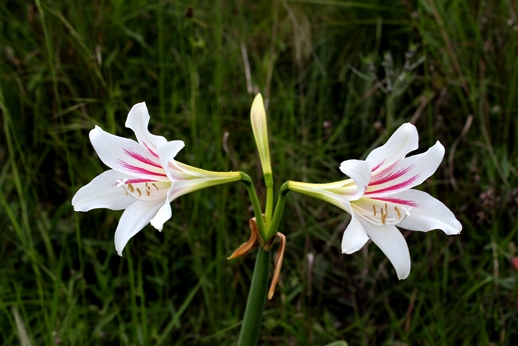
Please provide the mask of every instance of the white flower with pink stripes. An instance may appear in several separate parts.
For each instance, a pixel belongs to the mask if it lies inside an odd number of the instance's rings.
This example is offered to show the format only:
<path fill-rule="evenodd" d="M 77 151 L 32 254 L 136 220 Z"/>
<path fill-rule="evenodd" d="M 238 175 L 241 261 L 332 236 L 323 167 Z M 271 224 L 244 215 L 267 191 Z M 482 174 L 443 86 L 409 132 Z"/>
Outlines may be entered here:
<path fill-rule="evenodd" d="M 400 280 L 404 279 L 409 275 L 411 264 L 408 247 L 404 237 L 396 226 L 410 230 L 425 232 L 434 229 L 442 229 L 447 235 L 460 234 L 462 226 L 455 216 L 443 203 L 426 193 L 411 188 L 420 184 L 435 172 L 443 158 L 445 150 L 439 142 L 421 154 L 405 157 L 410 152 L 418 148 L 418 134 L 414 125 L 407 123 L 399 127 L 386 144 L 372 151 L 365 160 L 348 160 L 341 163 L 340 170 L 352 179 L 326 184 L 315 184 L 289 181 L 288 185 L 290 190 L 327 201 L 351 214 L 351 220 L 342 237 L 342 252 L 350 254 L 362 248 L 369 238 L 379 246 L 392 263 Z"/>
<path fill-rule="evenodd" d="M 163 137 L 151 134 L 148 130 L 149 116 L 145 103 L 139 103 L 132 107 L 125 125 L 134 131 L 138 141 L 120 137 L 107 133 L 97 126 L 90 132 L 90 140 L 100 159 L 111 168 L 98 176 L 76 193 L 72 200 L 75 211 L 87 211 L 97 208 L 106 208 L 114 210 L 124 210 L 115 233 L 115 248 L 119 255 L 129 240 L 149 223 L 161 232 L 165 222 L 172 217 L 170 202 L 179 197 L 190 192 L 207 187 L 240 180 L 240 172 L 213 172 L 192 167 L 174 160 L 175 156 L 184 146 L 183 141 L 168 141 Z"/>

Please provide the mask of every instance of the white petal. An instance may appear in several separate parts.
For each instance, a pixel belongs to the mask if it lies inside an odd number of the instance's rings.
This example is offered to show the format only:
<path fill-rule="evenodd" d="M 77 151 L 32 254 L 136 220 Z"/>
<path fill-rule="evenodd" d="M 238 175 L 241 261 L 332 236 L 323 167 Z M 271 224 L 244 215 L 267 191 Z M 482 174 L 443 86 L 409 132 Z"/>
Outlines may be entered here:
<path fill-rule="evenodd" d="M 377 171 L 385 169 L 406 156 L 410 152 L 418 148 L 418 135 L 416 127 L 409 123 L 405 123 L 398 128 L 392 135 L 384 145 L 375 149 L 367 156 L 366 161 L 370 163 L 372 168 Z"/>
<path fill-rule="evenodd" d="M 412 189 L 412 190 L 401 192 L 394 196 L 406 200 L 413 201 L 417 206 L 410 209 L 409 214 L 403 221 L 398 224 L 399 227 L 415 231 L 427 231 L 435 229 L 440 229 L 449 235 L 459 234 L 462 229 L 461 223 L 456 219 L 454 214 L 441 202 L 427 193 Z"/>
<path fill-rule="evenodd" d="M 136 201 L 127 208 L 122 215 L 115 233 L 115 247 L 118 254 L 122 257 L 122 252 L 128 241 L 137 233 L 144 228 L 155 215 L 163 204 L 162 200 L 157 203 L 148 203 Z"/>
<path fill-rule="evenodd" d="M 367 233 L 371 239 L 383 252 L 388 258 L 394 267 L 400 280 L 407 278 L 410 272 L 411 264 L 410 256 L 407 244 L 405 239 L 399 230 L 394 226 L 376 226 L 364 221 L 363 225 Z"/>
<path fill-rule="evenodd" d="M 183 141 L 179 140 L 171 141 L 164 144 L 157 148 L 159 157 L 160 158 L 160 162 L 164 170 L 168 177 L 171 181 L 175 181 L 173 176 L 169 167 L 170 163 L 174 163 L 174 159 L 178 153 L 185 145 Z"/>
<path fill-rule="evenodd" d="M 363 226 L 358 217 L 356 217 L 354 213 L 352 213 L 351 220 L 343 235 L 341 247 L 342 247 L 342 253 L 350 254 L 355 252 L 362 248 L 369 239 L 369 238 Z"/>
<path fill-rule="evenodd" d="M 172 213 L 169 198 L 167 198 L 156 214 L 150 221 L 151 225 L 157 229 L 158 231 L 162 231 L 163 227 L 163 224 L 167 221 L 172 217 Z"/>
<path fill-rule="evenodd" d="M 125 126 L 133 130 L 140 144 L 147 148 L 151 153 L 157 154 L 156 148 L 161 145 L 165 144 L 167 142 L 165 138 L 161 136 L 157 136 L 150 133 L 148 129 L 148 126 L 150 118 L 145 102 L 136 104 L 132 107 L 129 113 Z"/>
<path fill-rule="evenodd" d="M 134 199 L 126 195 L 125 189 L 118 187 L 118 180 L 130 179 L 132 177 L 114 170 L 108 170 L 97 176 L 88 184 L 77 191 L 72 200 L 72 204 L 75 211 L 81 211 L 85 212 L 97 208 L 106 208 L 114 210 L 119 210 L 124 209 L 134 202 Z"/>
<path fill-rule="evenodd" d="M 108 166 L 116 170 L 138 178 L 161 181 L 169 181 L 157 157 L 152 154 L 144 147 L 135 141 L 110 134 L 102 130 L 100 127 L 96 126 L 90 133 L 90 139 L 100 159 Z"/>
<path fill-rule="evenodd" d="M 407 190 L 421 183 L 434 173 L 442 160 L 445 150 L 441 143 L 438 142 L 424 153 L 408 157 L 398 162 L 384 171 L 372 177 L 368 190 L 365 195 L 370 197 L 391 195 L 399 192 Z"/>
<path fill-rule="evenodd" d="M 368 185 L 371 178 L 371 166 L 368 162 L 361 160 L 348 160 L 341 163 L 340 168 L 341 171 L 348 176 L 355 182 L 357 186 L 357 190 L 355 194 L 348 199 L 352 200 L 356 200 L 360 198 L 364 193 Z"/>

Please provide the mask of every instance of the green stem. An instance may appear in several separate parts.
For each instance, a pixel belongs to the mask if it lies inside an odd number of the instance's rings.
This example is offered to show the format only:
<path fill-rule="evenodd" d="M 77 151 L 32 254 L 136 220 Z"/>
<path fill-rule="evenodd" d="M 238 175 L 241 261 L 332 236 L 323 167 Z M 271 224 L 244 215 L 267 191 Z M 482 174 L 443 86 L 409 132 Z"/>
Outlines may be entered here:
<path fill-rule="evenodd" d="M 285 182 L 281 187 L 279 194 L 278 199 L 273 217 L 271 222 L 267 230 L 266 240 L 274 236 L 277 232 L 278 227 L 283 213 L 286 197 L 287 193 L 290 191 L 288 187 L 288 182 Z"/>
<path fill-rule="evenodd" d="M 273 177 L 271 173 L 264 175 L 265 184 L 266 188 L 266 200 L 265 215 L 265 219 L 267 231 L 267 233 L 271 233 L 268 231 L 270 228 L 270 224 L 272 216 L 273 208 Z M 265 241 L 267 240 L 266 238 Z"/>
<path fill-rule="evenodd" d="M 266 241 L 266 231 L 262 214 L 262 211 L 252 180 L 249 175 L 243 172 L 239 172 L 241 173 L 241 180 L 245 185 L 247 189 L 249 196 L 251 202 L 253 207 L 255 218 L 256 216 L 256 224 L 258 228 L 260 234 L 264 241 Z"/>
<path fill-rule="evenodd" d="M 264 307 L 266 300 L 268 288 L 269 269 L 271 261 L 271 251 L 265 251 L 260 247 L 259 247 L 248 298 L 237 346 L 252 346 L 257 345 L 258 341 Z"/>

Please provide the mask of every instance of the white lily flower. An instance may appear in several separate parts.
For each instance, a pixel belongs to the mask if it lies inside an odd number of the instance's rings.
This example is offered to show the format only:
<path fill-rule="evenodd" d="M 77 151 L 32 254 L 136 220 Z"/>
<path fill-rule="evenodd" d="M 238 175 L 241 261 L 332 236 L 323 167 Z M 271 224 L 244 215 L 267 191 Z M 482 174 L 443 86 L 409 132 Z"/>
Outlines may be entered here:
<path fill-rule="evenodd" d="M 107 133 L 97 126 L 90 133 L 90 140 L 100 159 L 111 168 L 98 176 L 76 193 L 72 200 L 75 211 L 87 211 L 98 208 L 117 210 L 125 209 L 115 233 L 115 249 L 122 256 L 122 251 L 129 240 L 149 223 L 161 232 L 165 222 L 171 218 L 172 214 L 170 204 L 173 200 L 187 193 L 207 187 L 240 180 L 241 176 L 239 172 L 213 172 L 192 167 L 174 160 L 175 156 L 185 146 L 183 141 L 168 141 L 163 137 L 151 134 L 147 129 L 150 117 L 145 102 L 132 106 L 125 125 L 133 130 L 139 142 Z"/>
<path fill-rule="evenodd" d="M 455 216 L 443 203 L 426 193 L 411 188 L 420 184 L 436 171 L 444 155 L 444 147 L 438 142 L 424 153 L 405 158 L 408 153 L 418 148 L 418 134 L 414 125 L 407 123 L 401 126 L 389 139 L 386 144 L 372 151 L 365 160 L 348 160 L 341 163 L 340 170 L 352 179 L 326 184 L 314 184 L 289 181 L 290 190 L 324 200 L 348 212 L 351 216 L 351 220 L 342 237 L 342 252 L 350 254 L 359 250 L 370 238 L 384 253 L 392 263 L 400 280 L 407 278 L 410 272 L 411 263 L 408 247 L 404 237 L 396 226 L 409 230 L 425 232 L 434 229 L 442 229 L 447 235 L 460 234 L 462 226 Z"/>

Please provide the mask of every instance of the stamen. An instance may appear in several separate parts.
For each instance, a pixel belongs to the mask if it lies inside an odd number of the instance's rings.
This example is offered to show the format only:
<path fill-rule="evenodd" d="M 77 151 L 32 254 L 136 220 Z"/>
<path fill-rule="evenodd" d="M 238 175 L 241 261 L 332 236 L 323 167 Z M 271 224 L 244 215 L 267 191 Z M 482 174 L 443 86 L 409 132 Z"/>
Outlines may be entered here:
<path fill-rule="evenodd" d="M 157 199 L 163 197 L 161 192 L 165 192 L 165 185 L 162 191 L 158 186 L 162 184 L 161 182 L 151 183 L 153 182 L 138 181 L 138 179 L 134 179 L 137 181 L 129 182 L 127 178 L 123 180 L 117 180 L 118 187 L 122 187 L 125 191 L 125 195 L 133 198 L 137 200 L 141 200 L 145 201 L 150 200 L 147 198 Z M 154 186 L 156 190 L 153 190 L 151 186 Z"/>
<path fill-rule="evenodd" d="M 388 225 L 396 225 L 403 221 L 410 215 L 410 211 L 411 207 L 408 208 L 404 206 L 395 204 L 389 202 L 381 204 L 371 204 L 372 210 L 367 203 L 355 203 L 351 203 L 351 204 L 355 212 L 359 215 L 366 221 L 372 224 L 377 226 Z M 379 211 L 377 210 L 379 206 Z"/>
<path fill-rule="evenodd" d="M 381 209 L 381 220 L 383 224 L 385 224 L 387 216 L 388 216 L 388 213 L 387 212 L 383 213 L 383 209 Z"/>
<path fill-rule="evenodd" d="M 397 206 L 395 206 L 394 209 L 396 211 L 398 219 L 401 219 L 401 213 Z"/>

